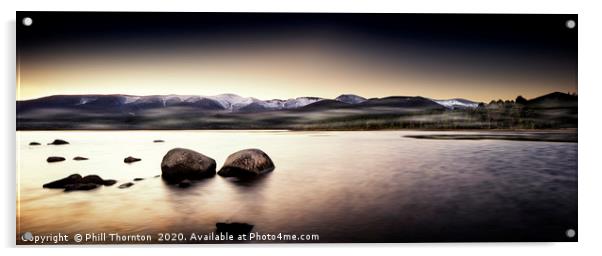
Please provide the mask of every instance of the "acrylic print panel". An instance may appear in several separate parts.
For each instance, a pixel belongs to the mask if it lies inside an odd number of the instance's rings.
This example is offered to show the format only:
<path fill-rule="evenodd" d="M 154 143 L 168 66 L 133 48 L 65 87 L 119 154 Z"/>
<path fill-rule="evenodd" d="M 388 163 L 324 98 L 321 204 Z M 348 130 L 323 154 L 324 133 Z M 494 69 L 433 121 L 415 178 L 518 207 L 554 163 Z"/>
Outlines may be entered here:
<path fill-rule="evenodd" d="M 536 241 L 577 242 L 577 15 L 286 13 L 151 13 L 17 12 L 17 36 L 17 244 L 264 243 L 481 242 Z"/>

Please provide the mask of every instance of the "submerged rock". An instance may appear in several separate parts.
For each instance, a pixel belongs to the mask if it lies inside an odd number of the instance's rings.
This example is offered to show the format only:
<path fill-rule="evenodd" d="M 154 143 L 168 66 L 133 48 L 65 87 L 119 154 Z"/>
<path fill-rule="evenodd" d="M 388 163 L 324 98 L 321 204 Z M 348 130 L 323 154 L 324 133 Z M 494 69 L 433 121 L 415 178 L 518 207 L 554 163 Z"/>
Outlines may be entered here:
<path fill-rule="evenodd" d="M 78 174 L 72 174 L 65 178 L 50 182 L 43 185 L 43 188 L 65 188 L 66 185 L 79 183 L 78 182 L 82 180 L 82 176 Z"/>
<path fill-rule="evenodd" d="M 124 183 L 118 186 L 119 190 L 120 189 L 128 188 L 134 185 L 134 183 L 130 182 L 126 182 L 128 183 Z"/>
<path fill-rule="evenodd" d="M 42 145 L 38 142 L 30 142 L 29 145 L 31 146 L 33 146 Z"/>
<path fill-rule="evenodd" d="M 61 188 L 66 191 L 83 190 L 89 190 L 94 189 L 102 185 L 111 186 L 117 182 L 114 180 L 105 180 L 97 175 L 90 175 L 83 177 L 78 174 L 73 174 L 65 178 L 48 183 L 44 184 L 42 188 Z"/>
<path fill-rule="evenodd" d="M 258 149 L 246 149 L 234 153 L 229 156 L 218 173 L 218 175 L 225 177 L 233 177 L 246 178 L 255 177 L 274 170 L 275 166 L 269 156 L 264 152 Z"/>
<path fill-rule="evenodd" d="M 116 180 L 108 179 L 106 180 L 104 180 L 104 185 L 107 186 L 112 186 L 112 185 L 116 184 L 117 181 Z"/>
<path fill-rule="evenodd" d="M 81 179 L 81 183 L 90 183 L 94 184 L 103 185 L 105 184 L 105 182 L 100 176 L 96 175 L 89 175 L 87 176 L 86 176 Z"/>
<path fill-rule="evenodd" d="M 139 158 L 131 157 L 133 156 L 128 156 L 128 157 L 124 159 L 124 163 L 130 163 L 140 161 L 142 160 Z"/>
<path fill-rule="evenodd" d="M 88 160 L 88 158 L 79 156 L 77 156 L 72 159 L 78 161 L 84 160 Z"/>
<path fill-rule="evenodd" d="M 90 183 L 78 183 L 74 184 L 69 184 L 65 186 L 64 191 L 66 192 L 71 191 L 75 191 L 80 190 L 85 191 L 95 189 L 99 187 L 99 185 L 98 184 Z"/>
<path fill-rule="evenodd" d="M 64 161 L 65 159 L 64 157 L 52 156 L 47 158 L 47 162 L 57 162 Z"/>
<path fill-rule="evenodd" d="M 219 222 L 221 223 L 216 223 L 216 232 L 217 234 L 224 233 L 228 233 L 229 235 L 233 235 L 233 236 L 237 241 L 239 236 L 245 234 L 249 234 L 253 228 L 254 226 L 250 224 L 244 223 L 223 223 Z"/>
<path fill-rule="evenodd" d="M 47 144 L 50 145 L 63 145 L 68 144 L 70 143 L 64 140 L 58 139 L 56 139 L 52 142 Z"/>
<path fill-rule="evenodd" d="M 191 185 L 191 181 L 187 179 L 183 180 L 178 184 L 178 187 L 183 188 L 190 187 Z"/>
<path fill-rule="evenodd" d="M 215 160 L 195 151 L 181 148 L 174 148 L 165 155 L 162 160 L 161 167 L 162 173 L 161 177 L 166 181 L 170 183 L 178 183 L 183 180 L 187 179 L 192 180 L 206 178 L 214 176 L 216 172 L 216 164 Z"/>
<path fill-rule="evenodd" d="M 163 140 L 155 140 L 152 142 L 157 143 L 161 143 L 165 141 Z"/>

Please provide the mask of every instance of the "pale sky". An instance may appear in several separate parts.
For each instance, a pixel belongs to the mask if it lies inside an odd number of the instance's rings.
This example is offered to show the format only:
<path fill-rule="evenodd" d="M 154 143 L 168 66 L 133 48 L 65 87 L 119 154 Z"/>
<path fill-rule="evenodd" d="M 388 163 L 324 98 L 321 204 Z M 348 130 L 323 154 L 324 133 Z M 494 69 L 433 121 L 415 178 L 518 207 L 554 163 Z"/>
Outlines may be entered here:
<path fill-rule="evenodd" d="M 210 20 L 221 25 L 206 28 L 177 26 L 163 31 L 145 28 L 148 23 L 159 22 L 148 16 L 124 32 L 122 26 L 112 26 L 110 17 L 105 17 L 96 32 L 93 26 L 79 32 L 49 16 L 48 27 L 18 27 L 18 74 L 17 101 L 59 94 L 120 94 L 143 95 L 173 94 L 188 95 L 213 95 L 229 93 L 262 99 L 285 99 L 306 96 L 333 98 L 341 94 L 353 93 L 367 98 L 393 96 L 421 96 L 438 99 L 461 98 L 486 102 L 496 99 L 513 99 L 519 95 L 530 98 L 553 92 L 577 92 L 576 49 L 566 48 L 572 42 L 570 38 L 548 43 L 547 39 L 559 36 L 551 32 L 539 35 L 540 27 L 523 31 L 504 27 L 503 18 L 488 27 L 502 26 L 498 32 L 480 29 L 441 34 L 438 28 L 450 22 L 440 16 L 432 19 L 432 27 L 423 24 L 420 28 L 382 26 L 382 21 L 367 17 L 349 16 L 347 26 L 341 18 L 331 21 L 320 16 L 305 17 L 296 23 L 286 20 L 281 23 L 291 22 L 290 27 L 248 22 L 262 18 L 242 16 L 240 23 L 232 23 L 232 16 L 217 15 Z M 446 30 L 459 29 L 453 24 L 463 20 L 452 20 Z M 357 23 L 367 21 L 363 28 L 356 30 Z M 558 19 L 559 29 L 564 29 L 562 19 Z M 303 27 L 299 28 L 298 22 L 307 22 Z M 400 16 L 392 16 L 393 22 Z"/>

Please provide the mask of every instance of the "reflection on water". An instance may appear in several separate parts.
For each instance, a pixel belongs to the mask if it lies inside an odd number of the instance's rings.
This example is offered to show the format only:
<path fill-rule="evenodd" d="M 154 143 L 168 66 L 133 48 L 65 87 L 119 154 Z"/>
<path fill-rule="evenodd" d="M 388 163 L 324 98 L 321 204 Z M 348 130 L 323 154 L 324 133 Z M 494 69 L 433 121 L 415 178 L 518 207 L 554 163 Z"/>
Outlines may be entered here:
<path fill-rule="evenodd" d="M 489 241 L 570 241 L 564 234 L 568 228 L 577 229 L 577 143 L 565 143 L 481 140 L 477 141 L 419 140 L 402 136 L 425 134 L 417 131 L 339 132 L 215 131 L 21 131 L 17 133 L 18 196 L 17 234 L 27 231 L 34 233 L 118 232 L 124 234 L 171 232 L 187 232 L 208 233 L 214 231 L 218 222 L 239 222 L 253 225 L 253 232 L 268 233 L 319 234 L 321 242 Z M 275 171 L 259 179 L 248 181 L 215 177 L 197 182 L 187 189 L 170 186 L 154 176 L 161 173 L 160 164 L 163 154 L 175 147 L 191 148 L 215 159 L 219 168 L 229 154 L 245 148 L 260 148 L 270 155 L 276 166 Z M 96 174 L 106 179 L 118 179 L 117 185 L 94 190 L 65 193 L 60 190 L 41 189 L 44 183 L 74 174 Z M 46 163 L 47 156 L 61 156 L 67 158 L 65 162 Z M 116 187 L 139 177 L 145 179 L 126 189 Z M 45 144 L 55 139 L 66 139 L 70 145 L 53 146 Z M 140 162 L 125 164 L 122 160 L 128 156 L 142 158 Z M 75 156 L 89 157 L 87 161 L 72 161 Z M 41 142 L 42 146 L 28 146 L 31 141 Z M 164 143 L 152 143 L 161 138 Z"/>

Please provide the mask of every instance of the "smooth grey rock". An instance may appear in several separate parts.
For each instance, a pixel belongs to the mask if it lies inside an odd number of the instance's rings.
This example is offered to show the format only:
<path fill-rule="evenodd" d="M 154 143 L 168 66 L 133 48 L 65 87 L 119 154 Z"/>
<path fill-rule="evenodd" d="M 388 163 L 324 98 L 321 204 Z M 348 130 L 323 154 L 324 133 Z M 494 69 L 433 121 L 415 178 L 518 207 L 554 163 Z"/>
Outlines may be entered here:
<path fill-rule="evenodd" d="M 218 175 L 225 177 L 231 177 L 248 178 L 255 177 L 274 170 L 275 166 L 269 156 L 264 152 L 258 149 L 245 149 L 232 154 L 226 159 L 224 164 L 218 173 Z"/>
<path fill-rule="evenodd" d="M 180 148 L 174 148 L 166 153 L 162 160 L 161 167 L 162 173 L 161 178 L 170 183 L 178 183 L 181 181 L 186 179 L 193 180 L 212 177 L 216 174 L 216 164 L 215 160 L 193 150 Z"/>

